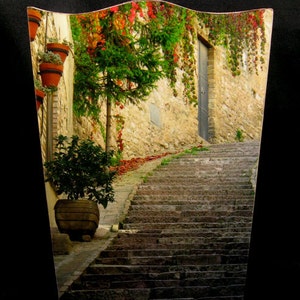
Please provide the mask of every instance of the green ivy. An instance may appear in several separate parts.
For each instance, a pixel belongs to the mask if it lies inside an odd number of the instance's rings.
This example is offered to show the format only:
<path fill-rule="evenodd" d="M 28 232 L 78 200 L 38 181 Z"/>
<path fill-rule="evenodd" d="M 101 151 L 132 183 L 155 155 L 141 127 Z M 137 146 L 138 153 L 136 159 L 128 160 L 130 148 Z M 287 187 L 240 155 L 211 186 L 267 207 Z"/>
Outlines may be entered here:
<path fill-rule="evenodd" d="M 263 64 L 264 62 L 265 46 L 266 42 L 265 31 L 264 16 L 265 10 L 263 9 L 252 11 L 224 14 L 216 14 L 198 13 L 197 15 L 199 23 L 209 29 L 209 41 L 214 45 L 220 45 L 226 49 L 227 61 L 228 65 L 234 76 L 240 75 L 241 71 L 241 67 L 245 66 L 243 59 L 243 53 L 247 54 L 247 67 L 250 72 L 254 71 L 258 73 L 259 62 Z"/>
<path fill-rule="evenodd" d="M 77 116 L 90 116 L 97 118 L 100 112 L 99 99 L 124 103 L 128 101 L 134 104 L 147 99 L 147 97 L 156 86 L 159 79 L 164 78 L 168 79 L 175 95 L 177 95 L 176 86 L 177 72 L 180 68 L 183 72 L 182 79 L 184 87 L 184 95 L 187 102 L 196 105 L 198 101 L 195 78 L 196 62 L 194 55 L 194 47 L 198 32 L 196 28 L 207 28 L 209 32 L 208 39 L 209 44 L 222 46 L 226 51 L 228 67 L 234 76 L 238 76 L 244 64 L 242 53 L 246 53 L 248 70 L 258 72 L 259 62 L 264 63 L 263 59 L 265 43 L 264 10 L 225 14 L 214 14 L 198 12 L 168 3 L 155 1 L 133 2 L 104 10 L 80 19 L 76 16 L 71 16 L 72 31 L 74 43 L 75 62 L 74 109 Z M 97 44 L 93 45 L 90 40 L 91 36 L 97 36 Z M 260 40 L 260 48 L 257 47 Z"/>

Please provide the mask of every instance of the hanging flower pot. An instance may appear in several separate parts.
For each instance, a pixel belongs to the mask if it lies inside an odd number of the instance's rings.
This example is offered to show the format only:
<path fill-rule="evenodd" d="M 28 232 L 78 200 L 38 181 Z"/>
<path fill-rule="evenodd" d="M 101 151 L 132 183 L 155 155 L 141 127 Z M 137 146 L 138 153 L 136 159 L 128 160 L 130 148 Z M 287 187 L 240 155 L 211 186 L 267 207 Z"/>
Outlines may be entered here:
<path fill-rule="evenodd" d="M 61 77 L 63 73 L 63 64 L 61 59 L 59 55 L 52 52 L 52 51 L 49 51 L 45 52 L 40 52 L 38 53 L 40 61 L 39 69 L 39 73 L 41 77 L 42 84 L 43 86 L 48 88 L 57 87 Z"/>
<path fill-rule="evenodd" d="M 28 8 L 27 13 L 28 11 L 28 21 L 29 31 L 30 41 L 34 41 L 35 37 L 36 37 L 37 29 L 39 28 L 42 17 L 42 16 L 41 12 L 37 10 L 32 8 Z"/>
<path fill-rule="evenodd" d="M 43 100 L 45 96 L 45 93 L 41 90 L 36 88 L 35 90 L 36 102 L 36 109 L 39 110 L 41 104 L 43 104 Z"/>
<path fill-rule="evenodd" d="M 52 51 L 53 53 L 58 54 L 61 58 L 63 64 L 68 55 L 70 50 L 70 47 L 67 45 L 66 44 L 53 42 L 54 43 L 47 43 L 46 47 L 48 51 Z"/>
<path fill-rule="evenodd" d="M 43 86 L 48 87 L 57 87 L 59 83 L 61 77 L 63 73 L 63 65 L 57 65 L 53 63 L 41 63 L 39 66 L 39 73 L 40 73 Z"/>

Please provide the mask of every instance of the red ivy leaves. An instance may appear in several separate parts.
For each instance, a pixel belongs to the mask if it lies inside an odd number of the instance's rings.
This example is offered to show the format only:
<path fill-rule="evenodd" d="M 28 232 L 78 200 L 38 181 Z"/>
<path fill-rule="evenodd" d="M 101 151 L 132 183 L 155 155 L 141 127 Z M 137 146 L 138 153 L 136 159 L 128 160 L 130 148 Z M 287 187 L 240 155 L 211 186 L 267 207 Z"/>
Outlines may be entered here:
<path fill-rule="evenodd" d="M 179 153 L 182 151 L 178 151 L 174 152 L 167 152 L 160 154 L 156 155 L 152 155 L 142 158 L 134 158 L 127 160 L 120 160 L 120 165 L 111 168 L 116 171 L 118 175 L 123 175 L 127 172 L 129 171 L 133 171 L 137 169 L 145 163 L 157 159 L 162 158 L 168 155 Z M 199 149 L 203 148 L 204 147 L 201 143 L 195 147 Z M 195 148 L 194 146 L 191 150 Z"/>
<path fill-rule="evenodd" d="M 118 175 L 123 175 L 129 171 L 132 171 L 137 169 L 145 163 L 156 159 L 161 158 L 170 154 L 172 154 L 167 152 L 162 154 L 156 155 L 148 156 L 144 158 L 133 158 L 129 160 L 121 160 L 119 166 L 113 167 L 112 169 L 116 171 Z"/>

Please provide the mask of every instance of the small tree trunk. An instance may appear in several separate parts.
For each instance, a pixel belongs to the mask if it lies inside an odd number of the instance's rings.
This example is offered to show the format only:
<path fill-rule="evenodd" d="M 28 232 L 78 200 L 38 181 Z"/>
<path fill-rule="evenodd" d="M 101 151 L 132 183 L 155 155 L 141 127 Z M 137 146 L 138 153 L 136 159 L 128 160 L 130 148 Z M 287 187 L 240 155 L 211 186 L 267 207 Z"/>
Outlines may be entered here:
<path fill-rule="evenodd" d="M 107 96 L 106 107 L 107 114 L 106 117 L 106 143 L 105 148 L 106 152 L 109 152 L 111 149 L 111 136 L 112 118 L 111 112 L 112 108 L 111 101 Z"/>

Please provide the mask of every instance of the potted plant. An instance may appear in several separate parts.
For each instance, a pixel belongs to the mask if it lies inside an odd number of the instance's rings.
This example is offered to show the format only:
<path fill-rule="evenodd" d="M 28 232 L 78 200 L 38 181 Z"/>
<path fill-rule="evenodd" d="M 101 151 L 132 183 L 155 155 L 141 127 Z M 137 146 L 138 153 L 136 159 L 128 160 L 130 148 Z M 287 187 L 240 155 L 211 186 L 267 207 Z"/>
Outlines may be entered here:
<path fill-rule="evenodd" d="M 43 86 L 48 87 L 57 87 L 60 79 L 63 73 L 63 63 L 60 56 L 51 51 L 46 51 L 44 52 L 40 51 L 38 52 L 39 66 L 39 73 L 41 76 Z"/>
<path fill-rule="evenodd" d="M 34 81 L 35 92 L 36 100 L 36 107 L 38 111 L 40 107 L 43 103 L 44 98 L 46 95 L 47 94 L 51 93 L 57 90 L 57 87 L 44 87 L 41 82 L 41 81 L 35 78 Z"/>
<path fill-rule="evenodd" d="M 41 20 L 42 20 L 42 12 L 36 9 L 32 8 L 28 8 L 27 10 L 28 18 L 29 34 L 31 43 L 33 40 L 34 42 L 36 35 L 38 27 L 39 28 Z"/>
<path fill-rule="evenodd" d="M 36 109 L 39 110 L 41 104 L 43 104 L 43 100 L 46 94 L 44 91 L 44 87 L 43 87 L 41 82 L 39 80 L 35 79 L 34 82 L 35 91 L 36 105 Z"/>
<path fill-rule="evenodd" d="M 49 51 L 51 51 L 59 55 L 60 55 L 63 64 L 68 55 L 70 51 L 73 46 L 72 43 L 64 39 L 61 41 L 60 41 L 56 38 L 48 38 L 48 41 L 46 45 L 46 49 Z"/>
<path fill-rule="evenodd" d="M 67 233 L 71 240 L 83 240 L 83 236 L 93 238 L 99 224 L 100 213 L 98 204 L 106 208 L 109 202 L 114 202 L 114 191 L 111 184 L 117 172 L 110 168 L 110 163 L 114 152 L 105 152 L 100 145 L 98 145 L 91 139 L 81 139 L 76 135 L 69 137 L 60 134 L 56 139 L 55 150 L 53 155 L 53 159 L 45 162 L 45 181 L 50 183 L 58 196 L 62 194 L 62 198 L 58 199 L 55 205 L 55 218 L 58 228 L 61 233 Z"/>

